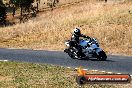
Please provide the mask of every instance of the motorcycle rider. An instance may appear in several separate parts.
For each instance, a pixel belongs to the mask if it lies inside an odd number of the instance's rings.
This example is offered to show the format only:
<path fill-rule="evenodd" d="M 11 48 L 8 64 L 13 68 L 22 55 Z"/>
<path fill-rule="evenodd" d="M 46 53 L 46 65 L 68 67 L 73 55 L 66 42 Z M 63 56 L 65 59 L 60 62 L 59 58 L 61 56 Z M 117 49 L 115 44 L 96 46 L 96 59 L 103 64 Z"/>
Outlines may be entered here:
<path fill-rule="evenodd" d="M 74 41 L 75 45 L 74 47 L 78 50 L 77 54 L 79 58 L 84 57 L 85 57 L 85 55 L 82 51 L 82 47 L 79 45 L 79 41 L 80 37 L 91 39 L 90 37 L 85 35 L 81 34 L 81 32 L 79 28 L 75 28 L 72 34 L 71 41 Z"/>

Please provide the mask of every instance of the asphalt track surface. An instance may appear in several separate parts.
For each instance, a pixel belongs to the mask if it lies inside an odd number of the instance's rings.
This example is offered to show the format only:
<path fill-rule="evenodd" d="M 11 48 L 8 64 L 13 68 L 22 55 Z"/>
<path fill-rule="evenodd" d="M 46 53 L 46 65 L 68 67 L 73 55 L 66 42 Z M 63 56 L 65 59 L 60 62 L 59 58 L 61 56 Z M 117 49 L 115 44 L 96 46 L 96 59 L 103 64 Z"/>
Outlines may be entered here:
<path fill-rule="evenodd" d="M 132 74 L 132 57 L 124 56 L 112 55 L 108 55 L 107 61 L 99 61 L 95 59 L 86 60 L 82 60 L 72 59 L 65 53 L 60 51 L 54 51 L 38 50 L 34 50 L 18 49 L 0 49 L 0 60 L 7 60 L 11 61 L 24 62 L 39 63 L 43 63 L 55 65 L 70 67 L 75 68 L 81 66 L 86 69 L 92 70 L 109 71 L 117 73 L 119 73 Z"/>

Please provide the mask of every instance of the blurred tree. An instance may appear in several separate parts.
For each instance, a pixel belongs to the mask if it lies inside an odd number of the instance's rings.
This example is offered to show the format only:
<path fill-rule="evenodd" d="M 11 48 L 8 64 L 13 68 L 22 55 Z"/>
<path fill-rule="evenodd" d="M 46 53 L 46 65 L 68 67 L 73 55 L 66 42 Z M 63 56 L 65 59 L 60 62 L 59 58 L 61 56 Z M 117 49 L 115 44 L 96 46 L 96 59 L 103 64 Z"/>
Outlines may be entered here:
<path fill-rule="evenodd" d="M 29 12 L 29 8 L 30 10 L 32 3 L 35 1 L 33 0 L 10 0 L 10 4 L 13 4 L 14 9 L 13 12 L 13 17 L 15 14 L 15 10 L 19 8 L 21 9 L 21 17 L 22 15 L 23 9 L 26 13 L 26 11 Z"/>
<path fill-rule="evenodd" d="M 5 5 L 4 5 L 2 0 L 0 0 L 0 24 L 5 24 L 6 22 L 5 18 L 6 20 L 6 9 Z"/>

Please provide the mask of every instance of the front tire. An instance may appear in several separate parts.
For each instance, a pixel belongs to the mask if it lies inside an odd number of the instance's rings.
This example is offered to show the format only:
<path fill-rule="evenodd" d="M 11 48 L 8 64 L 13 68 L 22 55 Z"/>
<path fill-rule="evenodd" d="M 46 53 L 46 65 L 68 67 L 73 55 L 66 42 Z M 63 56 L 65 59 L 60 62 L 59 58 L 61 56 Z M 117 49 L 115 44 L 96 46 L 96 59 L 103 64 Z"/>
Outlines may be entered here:
<path fill-rule="evenodd" d="M 73 59 L 78 59 L 78 57 L 75 49 L 73 48 L 68 49 L 63 51 L 65 52 Z"/>
<path fill-rule="evenodd" d="M 106 53 L 104 51 L 100 51 L 97 56 L 97 59 L 101 61 L 106 61 L 107 57 Z"/>

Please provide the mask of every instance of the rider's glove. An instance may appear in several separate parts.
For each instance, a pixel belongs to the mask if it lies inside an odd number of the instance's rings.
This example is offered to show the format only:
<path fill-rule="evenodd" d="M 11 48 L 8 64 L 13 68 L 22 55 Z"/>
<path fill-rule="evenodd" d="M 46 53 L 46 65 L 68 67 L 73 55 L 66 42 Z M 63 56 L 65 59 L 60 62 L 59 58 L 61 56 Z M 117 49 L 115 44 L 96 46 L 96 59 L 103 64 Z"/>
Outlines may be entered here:
<path fill-rule="evenodd" d="M 86 36 L 86 38 L 91 39 L 89 36 Z"/>

